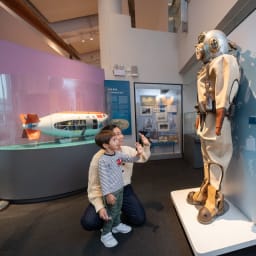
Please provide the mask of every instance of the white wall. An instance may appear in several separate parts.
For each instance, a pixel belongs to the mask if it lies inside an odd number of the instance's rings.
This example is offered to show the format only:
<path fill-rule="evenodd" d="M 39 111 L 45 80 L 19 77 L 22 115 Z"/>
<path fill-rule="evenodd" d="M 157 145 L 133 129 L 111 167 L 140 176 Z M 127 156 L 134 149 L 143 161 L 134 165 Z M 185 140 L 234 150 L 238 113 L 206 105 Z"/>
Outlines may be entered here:
<path fill-rule="evenodd" d="M 255 35 L 254 31 L 256 22 L 256 11 L 253 11 L 229 36 L 229 38 L 240 46 L 240 63 L 243 73 L 237 98 L 237 100 L 235 116 L 232 123 L 233 137 L 233 145 L 234 147 L 232 160 L 226 173 L 223 186 L 225 196 L 237 207 L 252 221 L 256 224 L 256 207 L 255 203 L 256 185 L 256 161 L 255 157 L 256 153 L 255 145 L 256 141 L 256 132 L 255 125 L 249 122 L 249 118 L 256 116 L 256 80 L 255 76 L 256 66 L 256 52 Z"/>
<path fill-rule="evenodd" d="M 105 70 L 106 79 L 115 79 L 112 72 L 114 64 L 122 64 L 129 68 L 131 64 L 138 66 L 139 76 L 136 80 L 146 82 L 167 82 L 180 83 L 181 79 L 178 73 L 176 43 L 176 34 L 165 32 L 154 31 L 141 29 L 134 29 L 130 27 L 130 19 L 128 16 L 115 14 L 111 16 L 109 25 L 114 31 L 114 33 L 109 32 L 105 39 L 101 48 L 101 54 L 102 66 Z"/>
<path fill-rule="evenodd" d="M 193 81 L 195 82 L 191 81 L 192 82 L 188 85 L 184 84 L 183 89 L 183 113 L 192 112 L 196 111 L 195 110 L 194 106 L 196 105 L 197 101 L 197 95 L 196 80 Z"/>
<path fill-rule="evenodd" d="M 256 40 L 254 31 L 256 23 L 256 13 L 255 11 L 241 23 L 238 28 L 233 31 L 229 36 L 229 39 L 237 43 L 242 49 L 242 51 L 244 51 L 248 50 L 254 53 L 255 55 L 256 51 L 256 47 L 255 40 Z"/>

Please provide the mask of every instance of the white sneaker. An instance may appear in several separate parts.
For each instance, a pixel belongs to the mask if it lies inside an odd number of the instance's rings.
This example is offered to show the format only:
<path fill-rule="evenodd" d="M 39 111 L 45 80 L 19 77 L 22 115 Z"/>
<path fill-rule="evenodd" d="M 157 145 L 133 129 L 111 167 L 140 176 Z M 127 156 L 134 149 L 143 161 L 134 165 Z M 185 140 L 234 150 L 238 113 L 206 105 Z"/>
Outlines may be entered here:
<path fill-rule="evenodd" d="M 131 227 L 125 224 L 121 223 L 115 227 L 112 228 L 112 232 L 115 233 L 129 233 L 132 229 Z"/>
<path fill-rule="evenodd" d="M 118 244 L 118 242 L 113 236 L 111 232 L 108 233 L 104 235 L 101 235 L 101 239 L 100 239 L 102 243 L 103 243 L 105 247 L 109 248 L 114 247 Z"/>

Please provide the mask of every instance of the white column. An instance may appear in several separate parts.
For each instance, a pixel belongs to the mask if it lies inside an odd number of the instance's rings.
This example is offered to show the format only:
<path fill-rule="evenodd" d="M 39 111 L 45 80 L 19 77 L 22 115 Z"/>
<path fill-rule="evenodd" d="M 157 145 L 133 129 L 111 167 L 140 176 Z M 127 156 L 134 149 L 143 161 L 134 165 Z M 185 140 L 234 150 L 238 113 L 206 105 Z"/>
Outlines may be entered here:
<path fill-rule="evenodd" d="M 98 9 L 99 17 L 103 17 L 104 15 L 108 15 L 107 16 L 111 13 L 114 13 L 121 14 L 122 8 L 122 1 L 120 0 L 98 0 Z"/>
<path fill-rule="evenodd" d="M 120 0 L 98 0 L 98 7 L 99 23 L 100 45 L 100 51 L 101 67 L 106 70 L 107 70 L 111 69 L 110 65 L 113 65 L 112 60 L 113 54 L 115 54 L 114 51 L 112 43 L 115 37 L 117 36 L 115 32 L 115 23 L 110 21 L 112 20 L 114 15 L 117 14 L 121 14 L 122 12 L 122 1 Z"/>

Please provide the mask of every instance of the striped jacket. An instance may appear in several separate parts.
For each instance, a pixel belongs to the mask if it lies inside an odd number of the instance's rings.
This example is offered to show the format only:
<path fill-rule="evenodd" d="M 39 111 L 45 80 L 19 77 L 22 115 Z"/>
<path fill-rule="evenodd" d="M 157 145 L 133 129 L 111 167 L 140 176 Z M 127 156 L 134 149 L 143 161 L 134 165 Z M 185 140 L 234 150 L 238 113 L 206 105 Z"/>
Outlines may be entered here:
<path fill-rule="evenodd" d="M 140 159 L 139 158 L 138 156 L 131 157 L 128 155 L 124 154 L 120 152 L 115 152 L 113 155 L 109 155 L 105 153 L 103 154 L 99 160 L 99 175 L 102 192 L 103 196 L 114 192 L 120 189 L 124 186 L 123 176 L 122 175 L 123 169 L 122 167 L 124 162 L 134 162 Z"/>

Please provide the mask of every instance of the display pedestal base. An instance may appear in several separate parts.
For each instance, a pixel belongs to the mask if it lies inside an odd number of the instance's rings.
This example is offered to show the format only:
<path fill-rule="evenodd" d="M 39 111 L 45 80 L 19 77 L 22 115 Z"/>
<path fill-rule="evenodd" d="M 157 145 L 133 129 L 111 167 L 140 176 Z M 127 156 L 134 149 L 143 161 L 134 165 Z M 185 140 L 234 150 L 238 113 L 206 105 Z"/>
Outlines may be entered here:
<path fill-rule="evenodd" d="M 171 197 L 190 244 L 195 255 L 199 256 L 214 256 L 219 255 L 241 249 L 247 247 L 252 246 L 256 244 L 256 225 L 249 221 L 244 214 L 228 201 L 229 209 L 225 214 L 216 218 L 211 224 L 205 225 L 202 224 L 197 221 L 198 210 L 198 206 L 191 205 L 186 202 L 187 194 L 191 191 L 198 191 L 200 188 L 194 188 L 190 189 L 180 190 L 170 192 Z"/>

